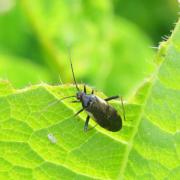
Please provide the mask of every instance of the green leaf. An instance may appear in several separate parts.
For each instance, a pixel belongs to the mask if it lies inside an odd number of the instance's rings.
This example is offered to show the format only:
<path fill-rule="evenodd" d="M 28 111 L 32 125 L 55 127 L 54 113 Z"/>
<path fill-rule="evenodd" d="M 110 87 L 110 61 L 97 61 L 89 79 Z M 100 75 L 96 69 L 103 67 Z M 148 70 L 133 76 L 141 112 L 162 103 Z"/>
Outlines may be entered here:
<path fill-rule="evenodd" d="M 33 0 L 29 1 L 25 0 L 21 0 L 13 3 L 7 11 L 0 14 L 0 53 L 12 55 L 18 59 L 22 57 L 31 61 L 35 64 L 46 66 L 51 78 L 51 82 L 59 81 L 59 73 L 63 82 L 69 82 L 72 78 L 68 60 L 67 46 L 72 44 L 72 57 L 77 79 L 97 87 L 97 88 L 110 95 L 117 94 L 126 95 L 145 77 L 153 71 L 152 58 L 153 54 L 153 50 L 149 48 L 152 44 L 151 40 L 146 35 L 146 34 L 133 23 L 122 18 L 117 18 L 114 14 L 112 7 L 113 3 L 107 0 L 89 1 L 74 0 L 62 1 L 58 1 L 54 0 L 48 1 L 41 0 L 37 1 Z M 21 76 L 21 72 L 16 65 L 14 68 L 15 73 L 12 71 L 7 73 L 14 74 L 11 76 L 14 86 L 14 78 L 16 80 Z M 0 76 L 5 73 L 1 69 L 0 69 Z M 23 84 L 28 85 L 24 79 Z M 16 87 L 19 87 L 19 81 Z M 121 76 L 118 75 L 120 71 Z M 10 0 L 7 2 L 12 3 Z M 42 78 L 41 80 L 47 80 Z"/>
<path fill-rule="evenodd" d="M 113 1 L 116 15 L 119 15 L 134 22 L 153 38 L 156 43 L 158 43 L 161 39 L 162 41 L 162 35 L 168 34 L 169 36 L 169 29 L 173 28 L 172 23 L 173 21 L 174 23 L 177 19 L 177 14 L 179 11 L 179 2 L 177 1 L 168 0 L 164 1 L 165 0 L 161 0 L 155 1 L 157 0 L 148 1 L 144 1 L 143 4 L 141 0 L 132 1 L 134 2 L 128 4 L 126 0 L 115 0 Z M 168 11 L 168 16 L 163 16 L 165 15 Z M 151 17 L 149 16 L 151 13 Z"/>
<path fill-rule="evenodd" d="M 135 127 L 133 136 L 130 142 L 130 148 L 127 148 L 127 155 L 124 160 L 124 166 L 122 166 L 119 177 L 124 177 L 128 179 L 134 179 L 132 178 L 141 179 L 180 179 L 180 120 L 180 114 L 179 110 L 180 104 L 179 97 L 180 99 L 180 88 L 179 84 L 180 70 L 179 72 L 180 64 L 179 58 L 180 54 L 180 23 L 179 21 L 172 35 L 166 43 L 162 43 L 156 61 L 159 65 L 152 78 L 151 87 L 147 95 L 147 99 L 142 106 L 140 117 Z M 143 92 L 147 90 L 145 85 L 139 90 L 133 100 L 141 102 L 144 97 Z"/>
<path fill-rule="evenodd" d="M 45 68 L 27 60 L 28 59 L 19 58 L 11 56 L 5 55 L 1 55 L 0 53 L 0 77 L 3 79 L 7 79 L 11 82 L 14 87 L 19 88 L 25 87 L 28 84 L 32 84 L 39 83 L 43 80 L 48 82 L 50 79 L 50 75 L 46 68 Z"/>
<path fill-rule="evenodd" d="M 150 79 L 143 83 L 137 92 L 125 105 L 126 117 L 122 130 L 116 133 L 107 131 L 98 126 L 94 129 L 86 133 L 83 132 L 84 121 L 86 114 L 84 113 L 75 118 L 73 114 L 82 107 L 78 104 L 72 104 L 70 99 L 65 100 L 50 106 L 51 103 L 62 97 L 76 94 L 76 88 L 70 85 L 52 86 L 42 84 L 15 91 L 7 82 L 0 83 L 1 96 L 0 99 L 0 179 L 85 179 L 175 179 L 179 179 L 180 175 L 180 114 L 179 110 L 180 104 L 180 87 L 179 83 L 180 73 L 180 63 L 179 59 L 180 53 L 180 21 L 170 39 L 161 46 L 156 61 L 158 65 L 156 70 Z M 121 102 L 115 100 L 112 104 L 122 116 Z M 95 92 L 99 97 L 105 97 L 102 93 Z M 92 120 L 90 124 L 92 127 L 95 123 Z M 90 92 L 90 87 L 87 91 Z M 4 90 L 7 89 L 8 93 Z"/>
<path fill-rule="evenodd" d="M 111 133 L 99 127 L 87 133 L 83 131 L 85 113 L 76 118 L 72 116 L 80 107 L 80 105 L 70 105 L 69 100 L 50 106 L 45 112 L 44 110 L 50 103 L 62 97 L 75 94 L 75 88 L 68 86 L 60 86 L 54 87 L 46 85 L 40 85 L 38 86 L 32 86 L 26 89 L 19 90 L 9 95 L 5 95 L 1 97 L 0 104 L 1 113 L 0 114 L 0 154 L 2 165 L 0 171 L 0 175 L 1 179 L 7 177 L 24 177 L 47 178 L 53 177 L 56 178 L 65 178 L 70 179 L 75 177 L 84 179 L 93 178 L 112 178 L 116 177 L 121 163 L 121 159 L 131 133 L 132 126 L 123 127 L 121 133 Z M 50 133 L 56 138 L 57 142 L 53 143 L 48 137 Z M 115 107 L 120 110 L 120 104 L 114 104 Z"/>
<path fill-rule="evenodd" d="M 70 81 L 71 77 L 71 73 L 67 57 L 67 46 L 72 45 L 72 57 L 77 79 L 93 85 L 111 95 L 115 93 L 127 95 L 133 88 L 137 84 L 153 71 L 153 65 L 151 60 L 153 55 L 153 50 L 149 48 L 152 43 L 150 39 L 134 24 L 122 18 L 115 18 L 111 6 L 111 2 L 102 0 L 92 2 L 90 1 L 83 1 L 77 0 L 75 4 L 73 0 L 65 1 L 60 1 L 52 0 L 51 2 L 42 0 L 37 1 L 33 0 L 31 1 L 21 0 L 21 6 L 28 23 L 29 23 L 34 34 L 42 47 L 47 64 L 52 67 L 53 72 L 59 73 L 64 81 Z M 118 76 L 120 72 L 122 76 Z"/>

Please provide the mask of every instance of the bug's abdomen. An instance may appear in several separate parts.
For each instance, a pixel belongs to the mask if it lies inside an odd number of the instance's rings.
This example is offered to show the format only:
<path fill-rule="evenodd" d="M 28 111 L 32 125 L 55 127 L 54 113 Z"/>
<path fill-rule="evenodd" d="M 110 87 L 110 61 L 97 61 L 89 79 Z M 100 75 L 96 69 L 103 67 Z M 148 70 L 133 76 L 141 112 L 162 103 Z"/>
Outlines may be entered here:
<path fill-rule="evenodd" d="M 122 120 L 120 116 L 114 108 L 110 105 L 106 103 L 102 103 L 99 101 L 97 101 L 93 103 L 87 110 L 92 118 L 102 127 L 110 131 L 111 131 L 115 132 L 120 130 L 122 127 Z"/>
<path fill-rule="evenodd" d="M 122 120 L 120 116 L 114 108 L 110 106 L 109 109 L 111 109 L 109 112 L 110 116 L 106 117 L 108 118 L 106 119 L 109 124 L 110 125 L 105 128 L 109 130 L 110 131 L 114 131 L 112 132 L 119 131 L 122 127 Z"/>

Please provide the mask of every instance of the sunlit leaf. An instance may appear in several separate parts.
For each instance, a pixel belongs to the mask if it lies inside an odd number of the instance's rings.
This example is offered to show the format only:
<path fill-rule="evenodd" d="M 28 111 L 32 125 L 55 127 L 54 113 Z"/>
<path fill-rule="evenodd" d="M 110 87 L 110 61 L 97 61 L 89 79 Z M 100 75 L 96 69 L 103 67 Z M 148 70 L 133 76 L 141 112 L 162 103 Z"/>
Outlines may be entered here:
<path fill-rule="evenodd" d="M 171 38 L 162 46 L 157 57 L 158 67 L 150 79 L 143 83 L 136 93 L 125 105 L 126 117 L 126 121 L 123 121 L 123 128 L 118 133 L 110 132 L 98 126 L 94 129 L 86 133 L 83 132 L 83 128 L 86 114 L 83 113 L 77 117 L 72 116 L 81 108 L 80 104 L 72 104 L 70 99 L 65 100 L 48 107 L 49 104 L 63 97 L 75 94 L 76 90 L 74 86 L 70 85 L 52 86 L 44 84 L 33 86 L 20 90 L 15 90 L 6 82 L 0 83 L 0 88 L 2 91 L 0 101 L 0 176 L 1 179 L 11 178 L 38 179 L 121 179 L 179 179 L 180 175 L 180 162 L 179 158 L 180 154 L 180 115 L 179 108 L 180 104 L 179 67 L 180 24 L 178 24 Z M 118 111 L 122 116 L 121 102 L 113 100 L 112 104 Z M 12 89 L 8 94 L 3 90 L 8 88 Z M 103 93 L 96 92 L 97 95 L 104 97 Z M 92 120 L 90 124 L 92 127 L 95 123 Z M 87 91 L 90 92 L 90 86 Z"/>

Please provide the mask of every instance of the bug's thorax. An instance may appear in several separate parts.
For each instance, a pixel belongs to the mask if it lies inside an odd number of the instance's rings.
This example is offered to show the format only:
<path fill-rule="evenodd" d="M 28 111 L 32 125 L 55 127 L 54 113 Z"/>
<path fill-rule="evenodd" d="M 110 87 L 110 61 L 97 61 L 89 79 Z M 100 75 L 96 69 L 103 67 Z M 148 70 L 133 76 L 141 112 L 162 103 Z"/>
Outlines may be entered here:
<path fill-rule="evenodd" d="M 107 104 L 107 103 L 106 101 L 102 99 L 97 96 L 96 96 L 93 94 L 87 94 L 84 92 L 78 91 L 76 95 L 76 98 L 81 101 L 82 104 L 84 108 L 90 107 L 93 103 L 97 103 L 98 102 L 102 104 Z"/>
<path fill-rule="evenodd" d="M 86 108 L 90 106 L 90 104 L 94 102 L 96 97 L 94 97 L 96 96 L 91 94 L 89 95 L 83 92 L 78 92 L 77 95 L 77 99 L 81 101 L 83 107 Z"/>

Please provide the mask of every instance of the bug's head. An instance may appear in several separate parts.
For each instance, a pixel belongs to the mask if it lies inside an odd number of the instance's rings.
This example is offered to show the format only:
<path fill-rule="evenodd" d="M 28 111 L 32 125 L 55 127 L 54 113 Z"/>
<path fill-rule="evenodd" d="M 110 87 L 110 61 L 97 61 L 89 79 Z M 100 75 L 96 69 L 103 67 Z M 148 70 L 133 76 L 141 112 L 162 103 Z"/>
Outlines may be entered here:
<path fill-rule="evenodd" d="M 84 92 L 78 91 L 76 94 L 77 99 L 82 100 L 82 97 L 86 94 Z"/>

